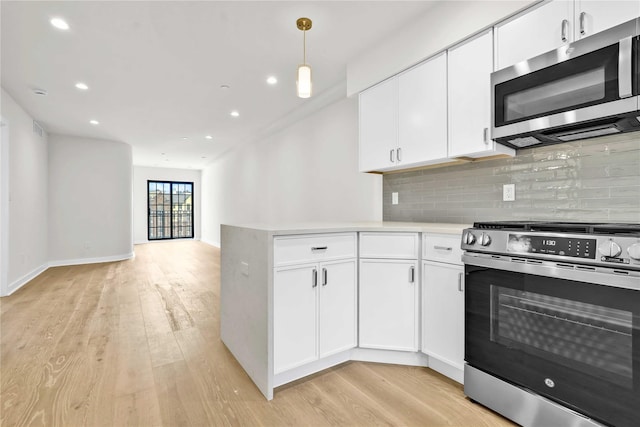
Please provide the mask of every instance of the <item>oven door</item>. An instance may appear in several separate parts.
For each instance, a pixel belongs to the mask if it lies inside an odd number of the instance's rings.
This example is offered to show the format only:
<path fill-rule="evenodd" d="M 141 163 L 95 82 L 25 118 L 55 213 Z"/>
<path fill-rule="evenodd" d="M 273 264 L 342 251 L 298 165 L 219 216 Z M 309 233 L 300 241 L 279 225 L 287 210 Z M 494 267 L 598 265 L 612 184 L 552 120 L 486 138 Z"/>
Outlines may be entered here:
<path fill-rule="evenodd" d="M 466 264 L 465 359 L 468 364 L 505 381 L 533 391 L 598 421 L 620 427 L 637 426 L 640 416 L 640 291 L 590 283 L 569 278 L 572 272 L 557 272 L 552 275 L 544 276 Z"/>

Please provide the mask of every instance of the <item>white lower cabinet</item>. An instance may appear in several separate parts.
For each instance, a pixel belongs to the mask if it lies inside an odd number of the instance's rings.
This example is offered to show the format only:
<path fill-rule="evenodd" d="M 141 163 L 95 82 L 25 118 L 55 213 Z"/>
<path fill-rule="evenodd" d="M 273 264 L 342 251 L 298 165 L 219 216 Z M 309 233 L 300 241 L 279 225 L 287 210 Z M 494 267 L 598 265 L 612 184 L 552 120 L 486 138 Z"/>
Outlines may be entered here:
<path fill-rule="evenodd" d="M 421 351 L 429 356 L 429 367 L 461 383 L 463 382 L 464 355 L 464 342 L 465 338 L 464 321 L 465 300 L 464 291 L 464 269 L 459 235 L 424 233 L 422 237 L 422 332 Z"/>
<path fill-rule="evenodd" d="M 274 268 L 274 321 L 274 373 L 277 374 L 306 364 L 330 355 L 356 346 L 356 303 L 357 281 L 356 260 L 351 259 Z"/>
<path fill-rule="evenodd" d="M 430 363 L 431 367 L 461 382 L 464 362 L 464 270 L 462 266 L 435 262 L 423 261 L 422 266 L 422 275 L 423 279 L 422 288 L 422 351 L 430 357 L 430 362 L 435 359 L 435 363 Z"/>
<path fill-rule="evenodd" d="M 410 351 L 417 351 L 418 287 L 417 260 L 397 260 L 365 259 L 360 261 L 359 320 L 359 346 L 365 348 Z"/>

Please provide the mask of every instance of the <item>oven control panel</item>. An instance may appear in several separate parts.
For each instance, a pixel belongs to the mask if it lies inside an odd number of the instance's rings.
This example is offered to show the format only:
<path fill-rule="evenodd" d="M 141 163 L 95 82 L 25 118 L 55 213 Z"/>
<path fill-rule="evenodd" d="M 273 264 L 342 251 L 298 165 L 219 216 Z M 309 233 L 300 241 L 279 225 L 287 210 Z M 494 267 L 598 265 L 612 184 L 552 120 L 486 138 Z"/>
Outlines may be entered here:
<path fill-rule="evenodd" d="M 507 253 L 545 254 L 588 259 L 595 259 L 596 253 L 596 239 L 542 236 L 538 235 L 509 234 L 507 245 Z"/>
<path fill-rule="evenodd" d="M 546 260 L 552 260 L 602 265 L 617 268 L 625 268 L 640 269 L 640 238 L 629 236 L 608 236 L 585 234 L 568 234 L 533 232 L 522 232 L 502 230 L 480 230 L 471 228 L 463 231 L 461 248 L 466 251 L 516 256 Z"/>

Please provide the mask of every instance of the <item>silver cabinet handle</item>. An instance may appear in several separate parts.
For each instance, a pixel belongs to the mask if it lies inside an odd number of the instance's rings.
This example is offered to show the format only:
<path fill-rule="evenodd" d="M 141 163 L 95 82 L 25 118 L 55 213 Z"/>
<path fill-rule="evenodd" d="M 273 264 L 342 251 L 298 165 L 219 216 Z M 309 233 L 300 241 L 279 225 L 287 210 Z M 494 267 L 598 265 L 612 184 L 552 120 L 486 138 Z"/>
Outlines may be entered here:
<path fill-rule="evenodd" d="M 463 282 L 462 277 L 463 279 L 463 274 L 461 271 L 458 275 L 458 290 L 459 292 L 463 292 L 464 290 L 463 286 Z"/>
<path fill-rule="evenodd" d="M 585 22 L 586 12 L 581 12 L 579 16 L 579 28 L 580 34 L 584 36 L 586 33 Z"/>
<path fill-rule="evenodd" d="M 394 154 L 395 150 L 391 149 L 390 152 L 390 161 L 391 163 L 395 163 L 394 156 Z"/>
<path fill-rule="evenodd" d="M 619 93 L 620 98 L 630 97 L 632 94 L 632 37 L 628 37 L 619 41 L 619 64 L 618 71 Z"/>
<path fill-rule="evenodd" d="M 317 285 L 317 269 L 314 268 L 312 271 L 312 288 L 315 288 Z"/>
<path fill-rule="evenodd" d="M 452 247 L 448 247 L 442 246 L 434 245 L 434 249 L 439 250 L 452 251 Z"/>
<path fill-rule="evenodd" d="M 565 20 L 562 21 L 561 30 L 561 38 L 562 42 L 567 42 L 568 40 L 568 35 L 569 21 L 565 19 Z"/>
<path fill-rule="evenodd" d="M 318 251 L 327 250 L 328 248 L 327 246 L 324 246 L 320 247 L 312 247 L 311 250 L 314 251 Z"/>
<path fill-rule="evenodd" d="M 409 272 L 409 281 L 410 283 L 414 283 L 415 281 L 415 267 L 413 266 L 411 266 Z"/>
<path fill-rule="evenodd" d="M 489 132 L 487 131 L 489 131 L 488 127 L 485 127 L 483 130 L 483 140 L 486 146 L 487 145 L 489 144 L 489 140 L 488 136 Z"/>
<path fill-rule="evenodd" d="M 322 286 L 326 286 L 328 282 L 328 275 L 327 270 L 328 269 L 324 268 L 322 270 L 323 279 L 322 282 Z"/>
<path fill-rule="evenodd" d="M 401 160 L 401 148 L 397 148 L 396 153 L 397 153 L 396 157 L 398 162 L 402 161 Z"/>

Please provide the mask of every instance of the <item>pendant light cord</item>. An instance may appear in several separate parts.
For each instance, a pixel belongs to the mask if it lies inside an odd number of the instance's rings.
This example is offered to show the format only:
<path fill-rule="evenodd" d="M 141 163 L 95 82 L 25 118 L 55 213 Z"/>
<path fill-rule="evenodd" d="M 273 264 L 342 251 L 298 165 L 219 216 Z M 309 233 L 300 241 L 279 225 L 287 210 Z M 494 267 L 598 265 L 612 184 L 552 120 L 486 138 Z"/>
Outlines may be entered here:
<path fill-rule="evenodd" d="M 303 30 L 303 65 L 306 65 L 306 30 Z"/>

